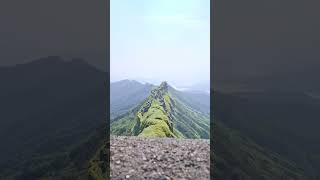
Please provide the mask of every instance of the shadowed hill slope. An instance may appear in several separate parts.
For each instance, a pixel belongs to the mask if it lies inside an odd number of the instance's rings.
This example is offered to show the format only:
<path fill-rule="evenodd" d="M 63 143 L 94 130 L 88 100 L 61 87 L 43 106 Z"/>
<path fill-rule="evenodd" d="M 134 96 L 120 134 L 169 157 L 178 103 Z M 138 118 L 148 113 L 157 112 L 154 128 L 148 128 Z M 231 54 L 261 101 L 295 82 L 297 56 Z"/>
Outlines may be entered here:
<path fill-rule="evenodd" d="M 318 130 L 320 113 L 320 102 L 316 95 L 296 92 L 265 91 L 266 92 L 220 93 L 215 91 L 215 118 L 218 119 L 231 129 L 236 130 L 243 135 L 251 139 L 262 147 L 276 153 L 289 160 L 296 163 L 300 167 L 313 179 L 319 179 L 320 159 L 319 161 L 320 149 L 319 143 L 320 139 L 320 135 Z"/>
<path fill-rule="evenodd" d="M 2 143 L 0 145 L 1 152 L 0 157 L 0 179 L 13 179 L 34 180 L 53 176 L 58 179 L 57 175 L 60 174 L 62 178 L 73 177 L 82 173 L 87 174 L 86 166 L 104 140 L 106 130 L 101 130 L 105 125 L 106 102 L 108 91 L 105 85 L 107 82 L 107 73 L 103 72 L 88 64 L 84 60 L 78 59 L 70 60 L 65 60 L 57 56 L 50 56 L 25 64 L 8 67 L 0 67 L 0 80 L 1 84 L 0 93 L 0 140 Z M 62 173 L 63 169 L 70 166 L 68 165 L 73 164 L 68 171 Z"/>
<path fill-rule="evenodd" d="M 212 179 L 219 180 L 269 180 L 309 180 L 307 174 L 292 161 L 288 161 L 282 156 L 267 150 L 261 146 L 257 145 L 254 141 L 238 132 L 234 129 L 229 128 L 219 121 L 215 120 L 213 128 L 213 133 L 211 134 L 214 150 L 211 151 L 213 159 L 212 161 L 214 170 Z"/>
<path fill-rule="evenodd" d="M 118 116 L 122 115 L 126 113 L 128 109 L 130 109 L 134 108 L 137 104 L 141 102 L 146 98 L 147 98 L 149 93 L 154 86 L 150 84 L 143 84 L 133 80 L 121 80 L 123 81 L 119 81 L 111 83 L 110 84 L 110 109 L 111 115 L 110 113 L 111 118 L 114 118 Z"/>

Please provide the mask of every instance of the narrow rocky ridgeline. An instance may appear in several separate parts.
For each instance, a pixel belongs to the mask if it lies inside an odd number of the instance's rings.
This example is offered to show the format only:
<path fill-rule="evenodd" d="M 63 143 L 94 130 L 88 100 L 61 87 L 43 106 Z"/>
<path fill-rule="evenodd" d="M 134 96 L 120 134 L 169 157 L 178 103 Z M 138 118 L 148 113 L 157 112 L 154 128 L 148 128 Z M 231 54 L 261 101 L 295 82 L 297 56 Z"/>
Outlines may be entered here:
<path fill-rule="evenodd" d="M 131 136 L 132 137 L 118 136 L 119 137 L 111 136 L 110 142 L 111 158 L 111 180 L 126 179 L 138 180 L 143 179 L 156 179 L 160 180 L 181 179 L 192 179 L 203 180 L 210 179 L 210 147 L 209 140 L 189 139 L 159 138 L 143 138 Z"/>

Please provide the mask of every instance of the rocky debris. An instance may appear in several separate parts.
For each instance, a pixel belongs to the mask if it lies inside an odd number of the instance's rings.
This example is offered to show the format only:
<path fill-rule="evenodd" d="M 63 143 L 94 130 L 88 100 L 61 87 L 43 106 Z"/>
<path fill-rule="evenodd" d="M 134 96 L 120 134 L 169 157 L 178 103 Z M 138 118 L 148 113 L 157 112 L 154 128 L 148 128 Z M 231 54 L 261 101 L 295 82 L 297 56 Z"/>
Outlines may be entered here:
<path fill-rule="evenodd" d="M 111 170 L 110 174 L 112 180 L 129 179 L 135 180 L 146 179 L 168 180 L 173 179 L 192 179 L 203 180 L 210 179 L 210 147 L 209 140 L 184 139 L 164 138 L 151 138 L 127 137 L 123 136 L 119 137 L 112 136 L 110 140 L 110 146 L 111 162 L 110 166 Z"/>

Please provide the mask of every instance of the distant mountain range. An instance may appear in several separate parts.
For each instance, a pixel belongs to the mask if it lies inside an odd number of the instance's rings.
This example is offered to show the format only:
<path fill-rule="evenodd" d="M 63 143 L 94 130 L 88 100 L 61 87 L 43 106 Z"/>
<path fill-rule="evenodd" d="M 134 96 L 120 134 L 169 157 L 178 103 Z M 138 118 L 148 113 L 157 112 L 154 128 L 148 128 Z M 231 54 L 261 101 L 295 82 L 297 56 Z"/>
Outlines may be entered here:
<path fill-rule="evenodd" d="M 155 85 L 148 84 L 144 84 L 137 82 L 139 81 L 131 80 L 125 80 L 116 82 L 110 84 L 110 108 L 111 118 L 114 118 L 120 115 L 125 113 L 129 109 L 131 109 L 146 98 L 151 90 L 154 86 Z"/>
<path fill-rule="evenodd" d="M 197 82 L 181 83 L 174 82 L 176 81 L 170 82 L 172 81 L 167 81 L 170 86 L 177 90 L 187 92 L 202 93 L 206 92 L 204 93 L 210 94 L 210 80 L 200 80 Z M 125 79 L 117 81 L 111 81 L 111 84 L 118 82 L 127 81 L 137 82 L 141 84 L 151 84 L 155 86 L 159 86 L 163 81 L 163 79 L 157 78 L 134 78 L 132 79 Z"/>

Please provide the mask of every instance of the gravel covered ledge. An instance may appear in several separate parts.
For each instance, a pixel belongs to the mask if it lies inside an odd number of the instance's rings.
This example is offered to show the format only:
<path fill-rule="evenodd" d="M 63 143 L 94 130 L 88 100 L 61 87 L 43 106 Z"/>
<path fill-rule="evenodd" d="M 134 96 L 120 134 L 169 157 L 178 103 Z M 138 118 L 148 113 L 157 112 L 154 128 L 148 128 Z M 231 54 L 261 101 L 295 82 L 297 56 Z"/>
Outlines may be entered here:
<path fill-rule="evenodd" d="M 110 136 L 111 170 L 110 174 L 112 180 L 125 179 L 139 180 L 142 179 L 159 179 L 157 180 L 182 179 L 203 180 L 210 179 L 210 147 L 209 140 L 187 139 L 161 138 L 152 138 L 126 137 L 122 136 L 120 137 Z"/>

